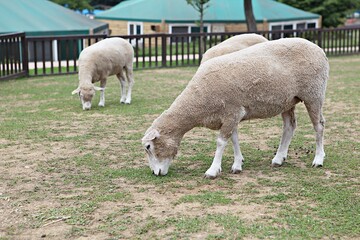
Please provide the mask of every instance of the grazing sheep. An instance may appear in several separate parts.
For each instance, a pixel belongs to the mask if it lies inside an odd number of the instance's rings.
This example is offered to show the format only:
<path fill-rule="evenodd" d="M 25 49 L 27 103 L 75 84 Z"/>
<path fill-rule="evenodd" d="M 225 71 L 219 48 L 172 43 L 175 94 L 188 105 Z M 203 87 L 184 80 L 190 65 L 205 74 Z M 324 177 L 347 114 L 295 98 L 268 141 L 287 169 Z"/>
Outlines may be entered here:
<path fill-rule="evenodd" d="M 131 104 L 131 93 L 134 82 L 133 77 L 133 62 L 134 52 L 130 43 L 122 38 L 114 37 L 112 38 L 108 38 L 98 42 L 86 48 L 80 53 L 79 60 L 79 85 L 77 89 L 72 92 L 72 94 L 79 94 L 82 104 L 83 110 L 89 110 L 91 107 L 91 102 L 96 90 L 100 91 L 100 99 L 99 106 L 105 106 L 105 89 L 107 77 L 112 75 L 116 75 L 120 82 L 121 88 L 121 97 L 120 102 L 122 103 Z M 128 90 L 126 95 L 125 78 L 124 71 L 128 82 Z M 100 81 L 100 87 L 96 87 L 93 83 L 97 82 Z"/>
<path fill-rule="evenodd" d="M 237 35 L 230 38 L 212 47 L 205 52 L 202 58 L 201 63 L 202 64 L 212 58 L 244 49 L 253 45 L 264 42 L 268 41 L 266 38 L 261 35 L 255 34 L 240 34 L 242 35 Z"/>
<path fill-rule="evenodd" d="M 243 158 L 238 142 L 237 126 L 239 122 L 257 118 L 268 118 L 281 114 L 283 119 L 283 132 L 279 147 L 275 156 L 272 160 L 272 166 L 280 166 L 287 157 L 288 148 L 296 126 L 295 105 L 300 102 L 304 102 L 316 133 L 316 151 L 312 166 L 323 166 L 324 155 L 323 142 L 324 120 L 322 110 L 329 71 L 328 61 L 325 54 L 321 48 L 305 39 L 297 38 L 288 38 L 261 43 L 233 53 L 214 58 L 201 65 L 192 79 L 182 93 L 178 96 L 169 109 L 165 111 L 157 118 L 146 132 L 142 140 L 152 170 L 155 175 L 166 175 L 171 162 L 176 154 L 181 141 L 185 133 L 195 127 L 203 126 L 213 130 L 221 130 L 217 139 L 217 147 L 212 165 L 205 173 L 205 177 L 214 178 L 221 173 L 221 160 L 227 141 L 230 137 L 233 143 L 234 153 L 234 162 L 231 169 L 231 173 L 239 173 L 242 169 Z"/>

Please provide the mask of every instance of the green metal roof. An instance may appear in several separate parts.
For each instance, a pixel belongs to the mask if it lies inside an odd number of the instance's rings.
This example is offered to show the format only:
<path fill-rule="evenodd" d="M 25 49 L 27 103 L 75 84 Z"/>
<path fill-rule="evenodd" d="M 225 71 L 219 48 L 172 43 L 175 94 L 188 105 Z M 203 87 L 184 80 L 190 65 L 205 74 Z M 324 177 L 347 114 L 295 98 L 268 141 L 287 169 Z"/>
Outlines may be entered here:
<path fill-rule="evenodd" d="M 95 33 L 108 28 L 108 24 L 94 20 L 88 18 L 73 11 L 47 0 L 0 0 L 0 33 L 19 32 L 26 32 L 27 35 L 34 36 L 64 35 L 75 34 L 87 34 L 91 33 L 90 29 Z"/>
<path fill-rule="evenodd" d="M 197 21 L 199 20 L 199 13 L 195 10 L 183 0 L 128 0 L 122 2 L 110 9 L 95 16 L 98 19 L 120 20 L 135 21 L 160 22 L 163 20 L 168 23 L 187 23 Z M 257 22 L 261 22 L 265 20 L 269 22 L 289 21 L 307 19 L 318 19 L 320 15 L 308 12 L 271 0 L 252 0 L 254 16 Z M 210 7 L 205 11 L 204 18 L 204 22 L 210 23 L 221 22 L 236 22 L 241 23 L 245 22 L 245 14 L 243 8 L 244 5 L 243 0 L 210 0 Z"/>

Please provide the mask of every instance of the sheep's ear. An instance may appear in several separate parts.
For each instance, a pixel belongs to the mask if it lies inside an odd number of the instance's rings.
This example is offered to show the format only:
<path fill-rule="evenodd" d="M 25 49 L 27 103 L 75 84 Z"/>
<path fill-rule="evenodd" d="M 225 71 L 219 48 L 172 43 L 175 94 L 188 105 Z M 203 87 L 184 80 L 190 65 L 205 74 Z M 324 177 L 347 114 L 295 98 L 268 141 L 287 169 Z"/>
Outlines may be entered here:
<path fill-rule="evenodd" d="M 75 89 L 73 92 L 72 90 L 72 95 L 77 94 L 80 92 L 80 88 Z"/>
<path fill-rule="evenodd" d="M 106 88 L 101 88 L 101 87 L 94 86 L 94 89 L 97 91 L 102 91 Z"/>
<path fill-rule="evenodd" d="M 146 133 L 144 137 L 142 139 L 143 142 L 155 140 L 153 139 L 160 137 L 160 132 L 159 134 L 158 130 L 154 129 L 151 129 L 150 131 Z"/>

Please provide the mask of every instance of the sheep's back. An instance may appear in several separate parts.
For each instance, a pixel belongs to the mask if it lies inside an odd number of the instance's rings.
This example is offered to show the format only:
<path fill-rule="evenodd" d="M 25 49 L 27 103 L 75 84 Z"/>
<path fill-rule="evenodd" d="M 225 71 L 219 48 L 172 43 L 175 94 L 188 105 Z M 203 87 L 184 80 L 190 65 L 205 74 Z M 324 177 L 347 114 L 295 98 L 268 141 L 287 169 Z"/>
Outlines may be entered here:
<path fill-rule="evenodd" d="M 99 74 L 105 76 L 115 74 L 122 70 L 122 68 L 128 64 L 132 64 L 134 54 L 133 49 L 130 43 L 125 40 L 121 38 L 109 38 L 98 42 L 84 49 L 81 53 L 79 57 L 79 72 L 83 70 L 95 74 Z"/>
<path fill-rule="evenodd" d="M 201 65 L 193 78 L 189 83 L 182 95 L 186 102 L 197 102 L 200 106 L 203 105 L 208 107 L 220 108 L 226 106 L 243 106 L 247 107 L 256 106 L 253 112 L 255 117 L 265 117 L 274 116 L 294 106 L 294 98 L 304 101 L 311 101 L 315 98 L 324 99 L 326 84 L 329 68 L 327 59 L 322 49 L 316 45 L 306 40 L 297 38 L 290 38 L 260 43 L 240 51 L 212 59 Z M 209 107 L 210 103 L 214 105 Z"/>
<path fill-rule="evenodd" d="M 261 35 L 255 34 L 240 34 L 242 35 L 237 35 L 227 39 L 220 43 L 214 46 L 207 50 L 203 56 L 202 63 L 206 62 L 207 61 L 212 58 L 223 55 L 235 52 L 246 48 L 256 44 L 268 41 L 266 38 Z"/>

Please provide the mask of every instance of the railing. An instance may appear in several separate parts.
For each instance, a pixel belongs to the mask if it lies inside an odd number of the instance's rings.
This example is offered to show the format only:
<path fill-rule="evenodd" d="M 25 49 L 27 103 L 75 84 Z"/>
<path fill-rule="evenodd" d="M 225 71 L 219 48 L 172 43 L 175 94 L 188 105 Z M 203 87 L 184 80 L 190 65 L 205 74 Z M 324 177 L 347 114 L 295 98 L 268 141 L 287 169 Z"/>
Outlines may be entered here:
<path fill-rule="evenodd" d="M 28 64 L 26 46 L 25 33 L 13 33 L 15 34 L 0 35 L 0 79 L 5 79 L 18 77 L 27 75 L 28 69 Z"/>
<path fill-rule="evenodd" d="M 27 75 L 28 76 L 67 74 L 72 74 L 77 72 L 77 60 L 80 53 L 84 48 L 109 36 L 103 35 L 81 35 L 46 37 L 25 37 L 24 33 L 20 34 L 0 35 L 0 79 Z M 205 51 L 215 45 L 232 36 L 246 33 L 244 32 L 233 32 L 231 33 L 215 33 L 169 34 L 128 35 L 119 37 L 126 39 L 133 45 L 135 54 L 134 63 L 134 69 L 185 66 L 195 66 L 199 64 L 202 57 L 200 49 L 201 41 Z M 356 54 L 360 54 L 360 27 L 352 28 L 322 29 L 293 30 L 277 31 L 262 31 L 256 32 L 271 40 L 286 37 L 298 37 L 305 38 L 315 43 L 324 49 L 325 53 L 329 56 Z"/>
<path fill-rule="evenodd" d="M 77 72 L 77 60 L 80 53 L 84 48 L 107 37 L 107 35 L 70 35 L 72 36 L 37 37 L 26 37 L 28 50 L 29 66 L 29 76 L 38 75 L 72 74 Z"/>

